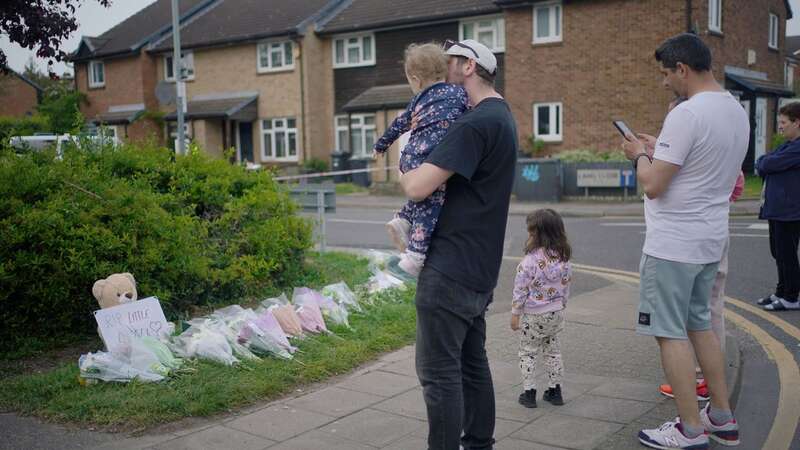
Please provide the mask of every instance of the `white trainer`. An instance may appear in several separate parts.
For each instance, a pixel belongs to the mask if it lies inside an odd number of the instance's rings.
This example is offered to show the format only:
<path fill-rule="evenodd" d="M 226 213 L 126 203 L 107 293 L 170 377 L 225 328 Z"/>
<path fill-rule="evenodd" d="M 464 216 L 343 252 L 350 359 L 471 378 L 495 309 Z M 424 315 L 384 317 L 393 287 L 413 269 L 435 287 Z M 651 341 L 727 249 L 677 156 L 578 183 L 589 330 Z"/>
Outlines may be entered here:
<path fill-rule="evenodd" d="M 669 421 L 654 429 L 646 429 L 640 430 L 638 436 L 640 443 L 651 448 L 666 450 L 678 449 L 683 450 L 707 450 L 709 447 L 709 438 L 706 433 L 702 433 L 696 437 L 692 438 L 686 437 L 677 427 L 678 419 L 675 421 Z"/>
<path fill-rule="evenodd" d="M 405 252 L 409 241 L 409 234 L 411 223 L 403 218 L 396 217 L 384 225 L 392 242 L 399 252 Z"/>
<path fill-rule="evenodd" d="M 726 446 L 734 446 L 739 445 L 740 441 L 739 436 L 739 426 L 735 419 L 735 418 L 728 422 L 720 425 L 714 424 L 709 415 L 710 404 L 706 405 L 700 412 L 700 418 L 710 438 L 719 443 Z"/>

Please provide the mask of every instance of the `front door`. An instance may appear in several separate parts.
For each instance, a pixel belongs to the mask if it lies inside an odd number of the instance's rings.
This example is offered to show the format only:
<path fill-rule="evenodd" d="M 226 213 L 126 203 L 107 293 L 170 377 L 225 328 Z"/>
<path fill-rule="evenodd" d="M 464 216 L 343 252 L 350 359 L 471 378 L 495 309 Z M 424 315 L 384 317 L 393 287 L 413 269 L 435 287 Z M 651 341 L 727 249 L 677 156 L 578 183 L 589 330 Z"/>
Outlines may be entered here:
<path fill-rule="evenodd" d="M 253 150 L 252 122 L 240 122 L 238 126 L 239 136 L 239 149 L 240 161 L 245 162 L 245 161 L 254 163 Z"/>
<path fill-rule="evenodd" d="M 763 97 L 756 98 L 755 119 L 755 132 L 754 141 L 755 139 L 754 153 L 755 161 L 757 161 L 759 157 L 766 153 L 766 141 L 767 119 L 767 99 Z"/>

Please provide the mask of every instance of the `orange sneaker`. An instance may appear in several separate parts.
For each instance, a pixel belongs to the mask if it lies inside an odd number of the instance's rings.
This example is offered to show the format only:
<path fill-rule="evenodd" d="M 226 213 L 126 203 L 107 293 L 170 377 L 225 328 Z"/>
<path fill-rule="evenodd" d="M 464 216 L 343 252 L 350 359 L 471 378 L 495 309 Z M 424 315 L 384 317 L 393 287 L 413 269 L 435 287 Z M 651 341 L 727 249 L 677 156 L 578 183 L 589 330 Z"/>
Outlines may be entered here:
<path fill-rule="evenodd" d="M 696 389 L 697 401 L 708 401 L 710 397 L 706 381 L 703 379 L 699 379 L 701 380 L 697 380 Z M 659 391 L 661 394 L 671 398 L 674 398 L 672 387 L 668 384 L 663 384 L 659 386 Z"/>

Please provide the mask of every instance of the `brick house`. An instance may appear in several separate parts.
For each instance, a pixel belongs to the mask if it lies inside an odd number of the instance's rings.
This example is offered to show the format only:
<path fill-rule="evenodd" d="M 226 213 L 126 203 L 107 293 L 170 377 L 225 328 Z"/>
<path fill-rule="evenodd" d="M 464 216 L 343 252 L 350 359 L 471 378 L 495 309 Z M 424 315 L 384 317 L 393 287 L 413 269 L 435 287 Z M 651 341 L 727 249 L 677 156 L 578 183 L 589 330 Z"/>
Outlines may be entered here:
<path fill-rule="evenodd" d="M 775 129 L 778 98 L 794 96 L 786 84 L 785 23 L 793 14 L 786 0 L 721 0 L 671 1 L 653 0 L 540 1 L 496 0 L 503 9 L 507 28 L 505 89 L 524 146 L 532 139 L 544 140 L 546 153 L 579 148 L 602 150 L 619 148 L 620 137 L 611 125 L 611 119 L 623 118 L 636 131 L 657 134 L 672 94 L 663 89 L 653 51 L 665 38 L 689 30 L 698 33 L 713 51 L 713 72 L 724 86 L 739 97 L 750 114 L 753 132 L 750 150 L 744 164 L 746 170 L 752 170 L 754 158 L 767 150 Z"/>
<path fill-rule="evenodd" d="M 148 45 L 171 31 L 171 6 L 169 0 L 158 0 L 122 22 L 98 37 L 84 37 L 70 59 L 74 62 L 76 89 L 86 94 L 87 104 L 82 106 L 82 114 L 94 125 L 104 125 L 117 138 L 134 140 L 152 138 L 161 139 L 163 132 L 158 122 L 147 118 L 147 111 L 158 111 L 159 105 L 155 95 L 155 87 L 157 82 L 156 61 L 146 50 Z M 200 13 L 211 4 L 213 0 L 182 0 L 180 4 L 181 22 L 185 22 Z"/>
<path fill-rule="evenodd" d="M 19 117 L 32 115 L 40 102 L 43 93 L 43 89 L 31 79 L 8 68 L 8 73 L 4 74 L 0 71 L 0 116 L 6 116 Z"/>
<path fill-rule="evenodd" d="M 332 149 L 352 153 L 351 165 L 383 167 L 387 170 L 373 172 L 372 179 L 380 182 L 397 180 L 396 171 L 388 168 L 397 165 L 401 148 L 406 139 L 402 138 L 391 147 L 386 157 L 373 162 L 370 158 L 373 144 L 397 115 L 403 111 L 413 95 L 405 77 L 402 61 L 405 48 L 409 43 L 442 42 L 447 39 L 473 38 L 482 41 L 495 51 L 499 68 L 498 87 L 502 92 L 505 43 L 505 24 L 501 9 L 490 0 L 427 1 L 423 0 L 353 0 L 317 23 L 316 33 L 327 42 L 331 50 L 334 98 L 329 122 L 333 124 L 335 135 Z"/>
<path fill-rule="evenodd" d="M 314 33 L 314 21 L 337 6 L 341 1 L 319 0 L 272 0 L 266 8 L 261 2 L 237 0 L 222 0 L 214 3 L 212 8 L 181 28 L 181 45 L 185 64 L 190 68 L 186 82 L 188 131 L 193 140 L 208 152 L 221 156 L 223 149 L 235 148 L 235 160 L 272 165 L 294 165 L 311 158 L 329 159 L 332 130 L 331 121 L 326 120 L 332 100 L 332 87 L 329 50 Z M 170 33 L 153 44 L 147 52 L 154 57 L 159 86 L 174 92 L 174 76 L 172 72 L 173 42 Z M 166 110 L 170 133 L 174 133 L 176 116 L 172 105 Z"/>

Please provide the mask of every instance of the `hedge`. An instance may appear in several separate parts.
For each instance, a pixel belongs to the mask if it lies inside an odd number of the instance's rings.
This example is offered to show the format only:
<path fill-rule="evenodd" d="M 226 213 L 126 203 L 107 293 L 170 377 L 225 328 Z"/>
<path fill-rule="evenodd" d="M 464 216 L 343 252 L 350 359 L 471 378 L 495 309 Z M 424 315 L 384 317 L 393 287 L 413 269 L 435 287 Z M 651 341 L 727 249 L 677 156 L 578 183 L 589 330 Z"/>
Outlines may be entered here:
<path fill-rule="evenodd" d="M 90 291 L 94 281 L 116 272 L 131 272 L 136 277 L 140 296 L 158 296 L 169 318 L 187 317 L 197 308 L 230 303 L 289 284 L 301 274 L 305 252 L 312 245 L 310 224 L 295 214 L 295 206 L 266 172 L 249 172 L 240 167 L 199 154 L 176 158 L 170 150 L 149 145 L 67 149 L 62 161 L 55 161 L 53 151 L 18 155 L 7 149 L 0 150 L 0 273 L 0 330 L 9 337 L 0 338 L 0 349 L 27 335 L 46 336 L 93 332 L 95 325 L 91 312 L 98 306 Z"/>

